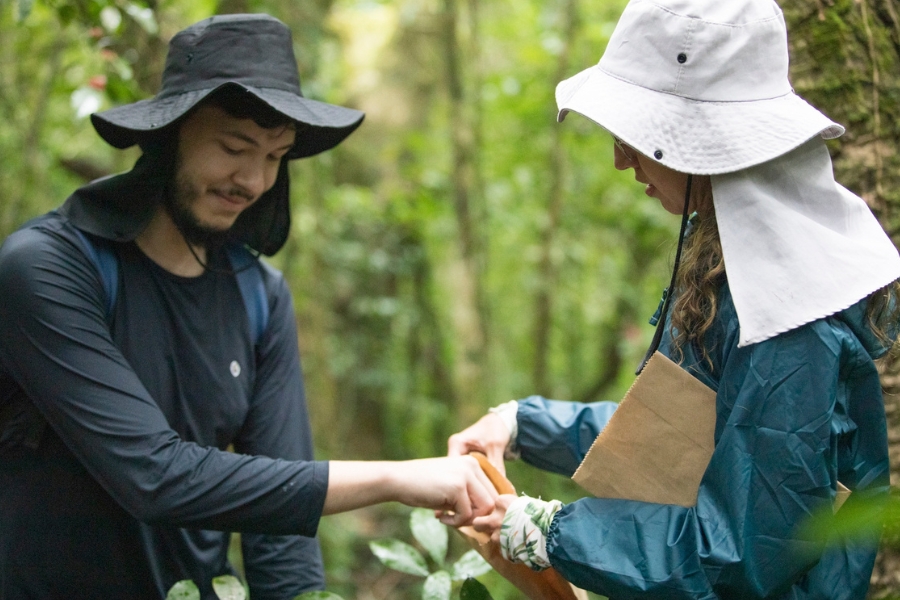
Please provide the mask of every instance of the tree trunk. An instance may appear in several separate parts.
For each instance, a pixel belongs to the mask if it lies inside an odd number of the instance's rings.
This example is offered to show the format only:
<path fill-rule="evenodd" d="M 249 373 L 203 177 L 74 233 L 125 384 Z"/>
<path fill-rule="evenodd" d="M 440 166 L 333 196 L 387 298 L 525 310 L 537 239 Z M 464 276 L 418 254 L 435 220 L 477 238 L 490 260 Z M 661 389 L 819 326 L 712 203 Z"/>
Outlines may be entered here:
<path fill-rule="evenodd" d="M 782 4 L 788 25 L 792 58 L 792 82 L 797 92 L 838 122 L 847 127 L 847 133 L 840 139 L 830 144 L 838 180 L 864 198 L 896 244 L 900 239 L 900 158 L 896 151 L 900 138 L 900 23 L 896 0 L 784 0 Z M 882 364 L 892 461 L 891 483 L 894 489 L 900 484 L 900 379 L 900 363 L 895 359 Z M 895 543 L 885 543 L 877 561 L 870 591 L 871 598 L 896 597 L 900 592 L 900 550 Z"/>
<path fill-rule="evenodd" d="M 546 396 L 551 396 L 551 385 L 548 375 L 548 359 L 550 352 L 550 334 L 552 330 L 553 302 L 557 279 L 556 277 L 555 244 L 563 201 L 564 152 L 561 139 L 562 127 L 553 127 L 552 132 L 552 140 L 548 160 L 551 167 L 550 175 L 551 179 L 548 192 L 547 219 L 542 228 L 540 245 L 541 251 L 538 276 L 539 282 L 535 303 L 534 329 L 535 351 L 533 369 L 533 385 L 536 393 Z M 576 35 L 578 4 L 577 0 L 567 0 L 563 7 L 563 30 L 560 38 L 565 41 L 558 55 L 556 68 L 553 78 L 554 83 L 563 80 L 569 71 L 569 55 Z"/>
<path fill-rule="evenodd" d="M 487 303 L 483 287 L 483 251 L 480 230 L 481 222 L 476 217 L 476 204 L 482 193 L 477 187 L 477 142 L 476 122 L 464 88 L 465 74 L 463 65 L 471 63 L 460 41 L 460 5 L 458 0 L 443 0 L 442 8 L 443 26 L 442 36 L 446 75 L 445 81 L 449 98 L 450 123 L 452 140 L 451 190 L 457 223 L 461 256 L 461 262 L 455 274 L 457 282 L 456 301 L 458 342 L 461 347 L 457 364 L 459 389 L 463 396 L 472 397 L 485 389 L 484 381 L 487 371 L 487 322 L 485 314 Z M 469 36 L 476 37 L 478 31 L 469 31 Z M 473 415 L 463 415 L 463 419 L 470 419 Z"/>

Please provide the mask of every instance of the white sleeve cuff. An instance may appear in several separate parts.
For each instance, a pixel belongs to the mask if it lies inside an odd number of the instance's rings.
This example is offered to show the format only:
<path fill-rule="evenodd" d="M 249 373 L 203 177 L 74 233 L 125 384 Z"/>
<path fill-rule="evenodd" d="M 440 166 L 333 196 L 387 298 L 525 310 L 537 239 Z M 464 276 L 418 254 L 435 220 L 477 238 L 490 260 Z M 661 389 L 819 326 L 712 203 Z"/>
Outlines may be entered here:
<path fill-rule="evenodd" d="M 520 455 L 516 443 L 518 432 L 517 419 L 518 403 L 515 399 L 491 408 L 490 407 L 489 412 L 498 415 L 506 426 L 510 433 L 510 441 L 504 453 L 504 458 L 508 460 L 518 459 Z"/>

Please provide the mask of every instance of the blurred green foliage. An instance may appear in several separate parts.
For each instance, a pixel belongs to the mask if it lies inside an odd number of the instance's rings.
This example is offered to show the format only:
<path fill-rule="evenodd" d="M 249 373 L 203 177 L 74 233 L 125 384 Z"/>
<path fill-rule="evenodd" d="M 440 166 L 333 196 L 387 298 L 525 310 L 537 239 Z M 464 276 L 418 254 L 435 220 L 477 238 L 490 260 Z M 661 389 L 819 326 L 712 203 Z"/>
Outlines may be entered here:
<path fill-rule="evenodd" d="M 410 529 L 413 536 L 425 553 L 420 552 L 417 548 L 396 538 L 388 538 L 372 541 L 369 545 L 374 555 L 387 567 L 396 571 L 426 578 L 423 584 L 421 600 L 450 600 L 453 582 L 460 582 L 459 598 L 465 598 L 478 589 L 478 584 L 471 581 L 475 578 L 490 572 L 492 568 L 476 549 L 470 549 L 453 563 L 448 563 L 448 534 L 447 527 L 438 521 L 432 510 L 418 508 L 412 510 L 410 516 Z M 430 570 L 426 556 L 430 558 L 436 570 Z"/>
<path fill-rule="evenodd" d="M 93 111 L 152 96 L 158 87 L 168 39 L 184 26 L 214 13 L 267 11 L 293 29 L 304 94 L 312 98 L 361 108 L 368 114 L 363 126 L 335 151 L 292 164 L 293 237 L 272 263 L 284 272 L 294 293 L 309 401 L 319 458 L 400 459 L 445 454 L 447 437 L 502 401 L 534 394 L 583 400 L 621 398 L 652 331 L 646 323 L 665 283 L 679 223 L 612 166 L 612 141 L 600 128 L 575 114 L 558 125 L 553 91 L 557 82 L 598 61 L 624 0 L 317 0 L 300 3 L 277 0 L 0 0 L 0 239 L 30 218 L 58 206 L 75 187 L 97 176 L 130 168 L 137 150 L 113 151 L 96 136 L 87 117 Z M 385 572 L 367 549 L 370 539 L 403 536 L 408 510 L 388 505 L 324 519 L 320 528 L 331 590 L 347 598 L 416 598 L 422 584 L 411 576 Z M 568 479 L 511 463 L 508 474 L 519 490 L 568 501 L 582 494 Z M 517 594 L 498 574 L 481 577 L 495 599 L 516 598 Z M 449 540 L 451 554 L 465 548 L 456 535 Z"/>
<path fill-rule="evenodd" d="M 75 187 L 95 177 L 129 168 L 137 157 L 135 150 L 113 151 L 94 134 L 87 117 L 94 111 L 152 96 L 158 87 L 168 39 L 187 24 L 216 13 L 265 11 L 292 27 L 304 94 L 316 99 L 357 107 L 368 112 L 364 125 L 335 151 L 293 164 L 293 235 L 288 245 L 272 262 L 284 272 L 294 293 L 317 452 L 320 458 L 404 459 L 445 453 L 447 436 L 477 418 L 491 405 L 535 393 L 580 400 L 618 399 L 625 391 L 651 332 L 646 323 L 664 286 L 678 225 L 626 175 L 613 169 L 611 140 L 600 128 L 575 114 L 557 124 L 553 91 L 557 82 L 598 61 L 625 0 L 215 0 L 0 0 L 0 239 L 30 218 L 58 206 Z M 899 41 L 891 2 L 867 13 L 869 2 L 784 0 L 792 40 L 793 82 L 802 94 L 851 128 L 841 142 L 832 142 L 839 178 L 866 198 L 897 238 L 896 154 L 898 90 L 891 66 Z M 330 589 L 347 598 L 418 598 L 422 584 L 414 577 L 384 570 L 368 549 L 371 539 L 405 536 L 409 509 L 390 504 L 323 519 L 320 529 Z M 856 502 L 812 522 L 810 531 L 822 539 L 879 528 L 882 516 L 888 520 L 888 544 L 900 545 L 898 502 L 893 497 L 886 508 Z M 509 476 L 521 491 L 570 501 L 582 493 L 567 479 L 510 463 Z M 481 578 L 497 600 L 519 596 L 498 574 L 490 572 Z M 459 536 L 449 537 L 449 555 L 461 555 L 467 547 Z M 239 543 L 232 559 L 240 566 Z"/>

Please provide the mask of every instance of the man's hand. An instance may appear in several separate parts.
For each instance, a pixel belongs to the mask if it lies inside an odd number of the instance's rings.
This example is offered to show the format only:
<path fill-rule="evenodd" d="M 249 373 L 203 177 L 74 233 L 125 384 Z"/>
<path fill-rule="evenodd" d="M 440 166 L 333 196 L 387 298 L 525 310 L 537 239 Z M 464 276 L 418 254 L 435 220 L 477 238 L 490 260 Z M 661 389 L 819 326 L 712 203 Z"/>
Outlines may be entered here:
<path fill-rule="evenodd" d="M 333 461 L 329 462 L 329 482 L 323 514 L 333 514 L 388 501 L 398 501 L 409 506 L 429 508 L 438 511 L 442 523 L 455 527 L 471 524 L 474 518 L 489 515 L 493 509 L 497 493 L 474 457 L 459 456 L 394 462 L 353 462 Z"/>
<path fill-rule="evenodd" d="M 471 524 L 474 518 L 491 514 L 497 494 L 493 485 L 474 458 L 468 456 L 414 460 L 406 462 L 397 474 L 400 493 L 399 501 L 408 505 L 435 509 L 440 519 L 444 524 L 456 527 Z"/>
<path fill-rule="evenodd" d="M 510 441 L 510 432 L 503 420 L 496 414 L 488 413 L 471 426 L 451 436 L 448 441 L 448 456 L 462 456 L 474 451 L 482 452 L 499 471 L 505 475 L 504 453 Z"/>

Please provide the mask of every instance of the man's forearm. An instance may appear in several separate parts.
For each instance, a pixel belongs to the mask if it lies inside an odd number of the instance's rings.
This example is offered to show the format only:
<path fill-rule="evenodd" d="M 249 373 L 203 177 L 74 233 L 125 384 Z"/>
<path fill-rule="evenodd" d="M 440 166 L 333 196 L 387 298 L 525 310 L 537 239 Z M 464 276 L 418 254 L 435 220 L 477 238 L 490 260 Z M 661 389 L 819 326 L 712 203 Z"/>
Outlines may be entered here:
<path fill-rule="evenodd" d="M 442 522 L 456 526 L 470 523 L 474 517 L 491 513 L 497 493 L 474 458 L 465 456 L 414 460 L 399 462 L 375 461 L 371 462 L 333 461 L 329 463 L 329 481 L 323 511 L 324 516 L 389 501 L 396 501 L 412 506 L 444 511 Z"/>

